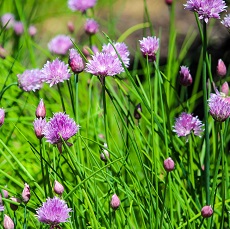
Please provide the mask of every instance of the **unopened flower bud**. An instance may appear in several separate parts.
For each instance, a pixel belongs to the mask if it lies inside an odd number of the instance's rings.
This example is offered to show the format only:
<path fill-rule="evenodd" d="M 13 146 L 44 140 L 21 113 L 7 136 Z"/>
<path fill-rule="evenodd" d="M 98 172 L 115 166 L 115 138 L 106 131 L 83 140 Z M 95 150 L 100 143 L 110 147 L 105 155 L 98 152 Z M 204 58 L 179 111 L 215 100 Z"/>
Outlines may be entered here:
<path fill-rule="evenodd" d="M 167 172 L 170 172 L 174 170 L 175 166 L 175 164 L 173 160 L 169 157 L 170 158 L 165 159 L 164 162 L 164 167 Z"/>
<path fill-rule="evenodd" d="M 10 204 L 10 208 L 14 211 L 16 211 L 18 209 L 18 205 L 11 203 Z M 17 203 L 21 203 L 20 199 L 19 199 L 15 197 L 11 197 L 10 199 L 15 202 Z"/>
<path fill-rule="evenodd" d="M 15 34 L 19 36 L 23 34 L 24 32 L 24 26 L 22 22 L 18 21 L 16 22 L 15 22 L 14 26 L 14 30 Z"/>
<path fill-rule="evenodd" d="M 192 84 L 193 80 L 189 70 L 188 67 L 184 66 L 181 66 L 181 69 L 179 73 L 180 74 L 179 79 L 180 84 L 184 86 L 190 86 Z"/>
<path fill-rule="evenodd" d="M 33 25 L 30 25 L 28 29 L 29 34 L 32 38 L 33 37 L 35 36 L 37 32 L 37 28 Z"/>
<path fill-rule="evenodd" d="M 30 188 L 28 184 L 26 183 L 25 182 L 24 188 L 22 194 L 22 199 L 24 203 L 28 203 L 30 199 Z"/>
<path fill-rule="evenodd" d="M 70 49 L 69 60 L 68 62 L 70 67 L 71 67 L 71 70 L 75 73 L 79 73 L 83 71 L 84 69 L 84 63 L 82 58 L 78 52 L 74 49 Z"/>
<path fill-rule="evenodd" d="M 3 225 L 4 229 L 14 229 L 14 223 L 12 219 L 7 215 L 5 213 L 4 217 L 4 221 Z"/>
<path fill-rule="evenodd" d="M 46 119 L 38 118 L 40 119 L 35 119 L 35 121 L 33 123 L 34 127 L 34 131 L 36 136 L 38 139 L 42 139 L 44 136 L 43 132 L 44 128 L 46 125 Z"/>
<path fill-rule="evenodd" d="M 46 110 L 45 105 L 43 101 L 43 99 L 41 99 L 37 107 L 36 112 L 35 114 L 37 118 L 41 118 L 44 119 L 46 115 Z"/>
<path fill-rule="evenodd" d="M 3 195 L 4 198 L 8 198 L 9 197 L 8 192 L 8 191 L 3 189 L 2 191 Z"/>
<path fill-rule="evenodd" d="M 170 6 L 171 5 L 172 5 L 173 0 L 165 0 L 165 3 Z"/>
<path fill-rule="evenodd" d="M 224 82 L 222 86 L 221 87 L 221 92 L 225 94 L 227 97 L 229 93 L 229 86 L 227 82 Z"/>
<path fill-rule="evenodd" d="M 224 63 L 221 59 L 218 60 L 217 71 L 217 75 L 221 77 L 224 77 L 225 76 L 227 71 L 226 68 L 225 64 Z"/>
<path fill-rule="evenodd" d="M 142 108 L 140 103 L 135 107 L 134 112 L 134 118 L 139 120 L 140 118 L 141 120 L 141 114 L 138 112 L 142 112 Z"/>
<path fill-rule="evenodd" d="M 109 152 L 105 149 L 103 149 L 103 151 L 100 155 L 100 159 L 105 162 L 107 162 L 107 158 L 110 158 L 110 156 Z M 108 148 L 107 147 L 107 144 L 105 143 L 104 142 L 104 147 Z"/>
<path fill-rule="evenodd" d="M 111 199 L 111 200 L 110 204 L 113 210 L 117 210 L 115 209 L 119 208 L 120 204 L 120 200 L 119 197 L 115 194 L 114 194 Z"/>
<path fill-rule="evenodd" d="M 211 206 L 204 206 L 201 210 L 201 214 L 203 218 L 208 218 L 212 216 L 213 212 L 213 210 Z"/>
<path fill-rule="evenodd" d="M 62 184 L 61 184 L 57 181 L 55 179 L 54 186 L 54 192 L 59 195 L 62 195 L 63 191 L 64 193 L 64 188 Z"/>
<path fill-rule="evenodd" d="M 75 29 L 74 25 L 72 21 L 68 21 L 67 26 L 68 29 L 70 33 L 73 33 Z"/>
<path fill-rule="evenodd" d="M 4 59 L 6 57 L 7 53 L 7 52 L 0 44 L 0 58 Z"/>
<path fill-rule="evenodd" d="M 0 108 L 0 127 L 3 125 L 5 117 L 5 112 L 3 108 Z"/>

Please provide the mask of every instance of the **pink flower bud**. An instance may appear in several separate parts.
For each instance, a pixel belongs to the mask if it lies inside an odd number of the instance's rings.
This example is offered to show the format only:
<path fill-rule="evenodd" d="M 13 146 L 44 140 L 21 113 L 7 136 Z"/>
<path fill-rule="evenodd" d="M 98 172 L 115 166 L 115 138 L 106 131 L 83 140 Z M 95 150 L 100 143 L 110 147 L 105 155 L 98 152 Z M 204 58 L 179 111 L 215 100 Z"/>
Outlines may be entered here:
<path fill-rule="evenodd" d="M 35 121 L 33 123 L 34 127 L 34 131 L 36 136 L 38 139 L 42 139 L 44 136 L 43 131 L 46 125 L 46 119 L 38 118 L 40 119 L 35 119 Z"/>
<path fill-rule="evenodd" d="M 28 184 L 26 183 L 25 182 L 24 188 L 22 194 L 22 199 L 24 203 L 28 203 L 30 199 L 30 188 Z"/>
<path fill-rule="evenodd" d="M 142 112 L 142 108 L 140 103 L 135 107 L 134 114 L 134 118 L 138 120 L 141 119 L 141 114 L 138 112 Z"/>
<path fill-rule="evenodd" d="M 173 160 L 169 157 L 170 158 L 165 159 L 164 162 L 164 167 L 167 172 L 170 172 L 174 170 L 175 166 L 175 164 Z"/>
<path fill-rule="evenodd" d="M 68 29 L 70 33 L 73 33 L 75 29 L 74 25 L 72 21 L 68 21 L 67 26 Z"/>
<path fill-rule="evenodd" d="M 37 118 L 41 118 L 44 119 L 46 115 L 46 110 L 45 105 L 43 101 L 43 99 L 41 99 L 37 107 L 36 112 L 35 114 Z"/>
<path fill-rule="evenodd" d="M 29 34 L 32 38 L 33 37 L 35 36 L 37 32 L 37 28 L 35 26 L 31 25 L 30 25 L 28 29 Z"/>
<path fill-rule="evenodd" d="M 10 208 L 14 211 L 16 211 L 18 209 L 18 205 L 11 203 L 10 204 Z M 20 199 L 16 198 L 17 197 L 12 197 L 9 199 L 17 203 L 21 203 Z"/>
<path fill-rule="evenodd" d="M 14 26 L 14 30 L 15 34 L 19 36 L 23 34 L 24 32 L 24 26 L 22 22 L 18 21 L 16 22 L 15 22 Z"/>
<path fill-rule="evenodd" d="M 207 218 L 211 217 L 213 213 L 213 210 L 211 206 L 205 206 L 201 209 L 201 213 L 202 217 Z"/>
<path fill-rule="evenodd" d="M 5 214 L 4 217 L 4 224 L 3 222 L 4 229 L 14 229 L 14 225 L 13 221 L 9 216 Z"/>
<path fill-rule="evenodd" d="M 172 5 L 173 0 L 165 0 L 165 3 L 168 5 Z"/>
<path fill-rule="evenodd" d="M 4 198 L 8 198 L 9 197 L 8 192 L 7 190 L 2 190 Z"/>
<path fill-rule="evenodd" d="M 55 179 L 54 186 L 54 192 L 59 195 L 62 195 L 63 191 L 64 193 L 64 188 L 62 184 L 61 184 L 57 181 Z"/>
<path fill-rule="evenodd" d="M 70 49 L 69 62 L 68 60 L 69 66 L 70 66 L 72 71 L 75 73 L 79 73 L 83 71 L 84 69 L 84 63 L 82 58 L 78 52 L 74 49 Z"/>
<path fill-rule="evenodd" d="M 0 108 L 0 127 L 3 125 L 5 117 L 5 112 L 3 108 Z"/>
<path fill-rule="evenodd" d="M 85 27 L 85 32 L 90 35 L 96 34 L 98 32 L 99 26 L 97 22 L 93 19 L 87 19 L 86 24 L 85 22 L 85 26 L 84 29 Z"/>
<path fill-rule="evenodd" d="M 179 73 L 180 74 L 179 79 L 180 84 L 184 86 L 190 86 L 192 84 L 193 80 L 189 70 L 188 67 L 184 66 L 181 66 L 181 69 Z"/>
<path fill-rule="evenodd" d="M 227 82 L 224 82 L 221 88 L 221 92 L 225 94 L 227 97 L 229 93 L 229 86 Z"/>
<path fill-rule="evenodd" d="M 115 194 L 114 194 L 111 199 L 111 200 L 110 204 L 113 210 L 117 210 L 118 207 L 119 209 L 120 204 L 120 200 L 118 196 Z"/>
<path fill-rule="evenodd" d="M 225 76 L 227 71 L 226 68 L 225 64 L 224 63 L 221 59 L 218 60 L 217 71 L 217 75 L 221 77 L 224 77 Z"/>
<path fill-rule="evenodd" d="M 105 149 L 103 149 L 103 151 L 100 155 L 100 159 L 105 162 L 107 162 L 107 158 L 110 158 L 110 156 L 109 152 Z M 107 144 L 105 143 L 104 142 L 104 147 L 107 148 Z"/>

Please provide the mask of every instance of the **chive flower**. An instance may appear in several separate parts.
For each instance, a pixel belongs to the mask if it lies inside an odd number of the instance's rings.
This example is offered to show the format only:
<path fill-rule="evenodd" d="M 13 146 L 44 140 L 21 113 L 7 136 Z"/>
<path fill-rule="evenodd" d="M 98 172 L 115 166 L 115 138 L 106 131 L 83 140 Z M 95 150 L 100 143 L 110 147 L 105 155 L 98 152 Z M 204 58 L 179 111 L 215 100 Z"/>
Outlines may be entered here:
<path fill-rule="evenodd" d="M 230 115 L 230 97 L 225 95 L 224 93 L 219 93 L 219 92 L 216 88 L 216 93 L 211 93 L 208 101 L 209 109 L 210 107 L 209 112 L 213 118 L 214 119 L 219 122 L 224 122 Z"/>
<path fill-rule="evenodd" d="M 185 5 L 184 3 L 185 9 L 198 13 L 198 16 L 200 20 L 204 20 L 206 24 L 210 18 L 220 19 L 220 13 L 227 10 L 224 9 L 227 7 L 225 1 L 219 0 L 187 0 L 187 2 Z"/>
<path fill-rule="evenodd" d="M 228 16 L 227 14 L 221 22 L 228 30 L 230 33 L 230 14 L 228 14 Z"/>
<path fill-rule="evenodd" d="M 139 40 L 140 44 L 140 49 L 142 53 L 142 55 L 146 58 L 148 55 L 148 60 L 151 61 L 155 61 L 156 59 L 156 54 L 159 48 L 159 38 L 153 37 L 148 36 L 146 39 L 145 37 L 141 40 Z"/>
<path fill-rule="evenodd" d="M 0 128 L 3 124 L 5 119 L 5 110 L 2 108 L 0 108 Z"/>
<path fill-rule="evenodd" d="M 84 27 L 85 31 L 87 34 L 92 35 L 97 33 L 99 29 L 99 24 L 93 19 L 87 19 Z"/>
<path fill-rule="evenodd" d="M 81 56 L 77 51 L 78 50 L 72 49 L 70 49 L 69 52 L 69 60 L 68 62 L 71 69 L 74 73 L 79 73 L 83 71 L 85 66 L 84 67 L 84 63 L 83 60 Z"/>
<path fill-rule="evenodd" d="M 58 58 L 52 61 L 53 62 L 47 61 L 47 62 L 42 69 L 41 72 L 43 75 L 42 77 L 44 82 L 49 83 L 51 87 L 56 84 L 62 82 L 69 79 L 71 75 L 69 72 L 68 65 L 61 61 Z"/>
<path fill-rule="evenodd" d="M 185 112 L 183 112 L 177 119 L 176 117 L 175 125 L 172 127 L 174 128 L 173 130 L 178 136 L 179 137 L 184 137 L 190 135 L 193 131 L 194 135 L 201 137 L 201 133 L 203 132 L 203 128 L 202 127 L 204 126 L 197 116 L 195 117 L 191 114 L 189 114 Z"/>
<path fill-rule="evenodd" d="M 96 0 L 68 0 L 68 7 L 73 11 L 77 11 L 84 12 L 88 9 L 94 7 L 95 3 L 96 5 Z"/>
<path fill-rule="evenodd" d="M 48 49 L 49 49 L 51 53 L 61 55 L 66 55 L 68 53 L 69 49 L 73 47 L 73 44 L 70 37 L 66 35 L 58 35 L 52 39 L 48 44 Z"/>
<path fill-rule="evenodd" d="M 181 68 L 179 74 L 180 74 L 179 77 L 179 81 L 181 85 L 186 86 L 190 86 L 192 84 L 193 80 L 188 67 L 184 66 L 179 67 Z"/>
<path fill-rule="evenodd" d="M 38 139 L 42 139 L 44 136 L 43 132 L 44 128 L 46 125 L 46 119 L 44 119 L 41 117 L 36 119 L 35 119 L 33 123 L 34 129 L 35 134 Z"/>
<path fill-rule="evenodd" d="M 14 24 L 14 31 L 17 36 L 19 36 L 23 34 L 24 32 L 24 26 L 22 22 L 18 21 L 17 20 Z"/>
<path fill-rule="evenodd" d="M 54 197 L 53 199 L 49 198 L 45 201 L 47 202 L 43 202 L 42 206 L 36 210 L 36 216 L 40 222 L 50 225 L 50 229 L 56 228 L 60 228 L 58 224 L 63 223 L 68 222 L 68 218 L 70 218 L 70 217 L 69 213 L 73 210 L 70 208 L 69 209 L 65 201 L 58 198 L 59 197 Z"/>
<path fill-rule="evenodd" d="M 4 28 L 9 29 L 13 27 L 15 22 L 15 18 L 13 14 L 9 13 L 5 13 L 5 14 L 1 16 L 1 21 L 2 27 L 7 26 Z"/>

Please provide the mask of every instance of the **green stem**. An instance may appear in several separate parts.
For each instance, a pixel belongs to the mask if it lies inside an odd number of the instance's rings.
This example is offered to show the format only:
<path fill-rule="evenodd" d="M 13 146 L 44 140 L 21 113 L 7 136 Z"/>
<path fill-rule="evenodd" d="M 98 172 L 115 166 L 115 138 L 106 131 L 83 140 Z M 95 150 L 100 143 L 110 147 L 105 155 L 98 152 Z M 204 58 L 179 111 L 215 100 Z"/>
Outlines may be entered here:
<path fill-rule="evenodd" d="M 79 122 L 79 118 L 78 107 L 78 74 L 74 74 L 75 80 L 75 117 L 77 124 Z"/>
<path fill-rule="evenodd" d="M 207 88 L 206 81 L 207 83 L 206 74 L 206 61 L 207 39 L 206 23 L 203 20 L 203 73 L 202 78 L 203 78 L 202 82 L 203 90 L 203 95 L 204 113 L 205 133 L 205 178 L 206 200 L 206 204 L 209 205 L 210 203 L 210 189 L 209 191 L 210 183 L 210 151 L 209 136 L 208 119 L 208 115 L 207 96 Z"/>
<path fill-rule="evenodd" d="M 42 145 L 42 139 L 40 139 L 40 159 L 41 167 L 42 175 L 42 179 L 44 182 L 43 181 L 44 185 L 44 189 L 45 197 L 48 197 L 46 187 L 46 182 L 44 170 L 45 170 L 43 163 L 43 159 L 42 150 L 43 146 Z"/>
<path fill-rule="evenodd" d="M 60 97 L 63 111 L 64 113 L 66 111 L 63 98 L 60 87 L 59 83 L 58 82 L 57 86 Z"/>

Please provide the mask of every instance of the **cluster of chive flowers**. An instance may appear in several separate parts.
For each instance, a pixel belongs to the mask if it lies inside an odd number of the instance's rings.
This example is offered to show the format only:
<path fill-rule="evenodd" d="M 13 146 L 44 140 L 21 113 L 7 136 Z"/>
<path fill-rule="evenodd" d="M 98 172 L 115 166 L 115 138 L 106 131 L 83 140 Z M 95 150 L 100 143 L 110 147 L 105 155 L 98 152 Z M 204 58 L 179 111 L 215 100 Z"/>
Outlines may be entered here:
<path fill-rule="evenodd" d="M 1 16 L 1 23 L 3 28 L 4 26 L 6 30 L 8 30 L 12 28 L 17 36 L 21 36 L 24 33 L 25 29 L 23 22 L 19 21 L 16 20 L 14 14 L 10 13 L 5 13 L 5 14 Z M 34 25 L 30 25 L 28 28 L 28 34 L 32 37 L 37 33 L 37 29 Z"/>

